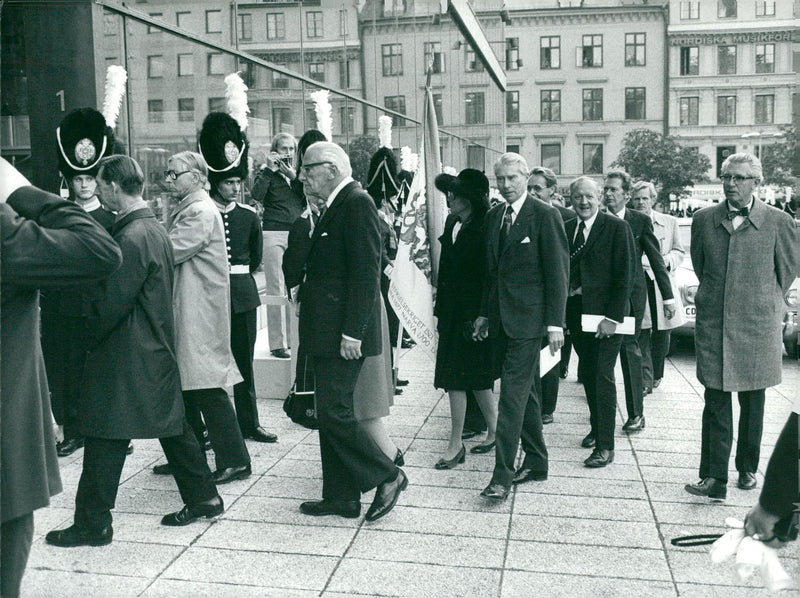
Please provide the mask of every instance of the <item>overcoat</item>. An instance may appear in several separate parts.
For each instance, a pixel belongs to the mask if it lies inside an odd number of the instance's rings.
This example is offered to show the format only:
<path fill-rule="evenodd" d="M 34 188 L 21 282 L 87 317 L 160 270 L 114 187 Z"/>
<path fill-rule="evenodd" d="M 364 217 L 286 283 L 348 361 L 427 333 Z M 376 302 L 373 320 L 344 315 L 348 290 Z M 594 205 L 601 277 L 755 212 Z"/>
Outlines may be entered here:
<path fill-rule="evenodd" d="M 108 279 L 106 295 L 96 305 L 97 316 L 89 319 L 91 341 L 83 372 L 82 392 L 79 399 L 79 431 L 85 436 L 122 439 L 141 438 L 160 438 L 180 435 L 183 429 L 184 409 L 174 339 L 174 323 L 172 309 L 173 261 L 171 244 L 164 228 L 157 220 L 149 208 L 145 207 L 129 213 L 113 226 L 112 235 L 122 251 L 123 265 Z"/>
<path fill-rule="evenodd" d="M 665 317 L 663 307 L 663 297 L 659 285 L 655 283 L 654 288 L 656 300 L 657 326 L 658 330 L 668 330 L 676 328 L 684 324 L 685 318 L 682 302 L 675 278 L 675 274 L 686 256 L 686 251 L 679 234 L 678 222 L 675 217 L 652 210 L 651 215 L 655 235 L 667 270 L 675 304 L 675 315 L 670 320 Z M 645 275 L 655 281 L 654 275 L 647 256 L 643 255 L 641 259 Z M 645 309 L 642 328 L 652 328 L 650 309 Z"/>
<path fill-rule="evenodd" d="M 44 362 L 39 341 L 39 288 L 97 280 L 111 274 L 121 263 L 119 248 L 107 233 L 81 208 L 56 196 L 31 187 L 22 187 L 9 196 L 7 204 L 0 204 L 0 281 L 0 309 L 2 316 L 0 327 L 0 490 L 0 519 L 4 522 L 20 517 L 49 504 L 49 498 L 62 490 L 56 454 Z"/>
<path fill-rule="evenodd" d="M 227 387 L 242 381 L 230 348 L 230 287 L 226 245 L 222 218 L 213 201 L 203 189 L 190 194 L 173 207 L 168 216 L 167 229 L 172 244 L 175 263 L 173 302 L 176 338 L 176 350 L 183 390 L 192 390 Z"/>
<path fill-rule="evenodd" d="M 800 239 L 796 222 L 788 215 L 755 198 L 749 217 L 734 231 L 726 201 L 695 213 L 692 224 L 690 254 L 699 285 L 695 299 L 696 313 L 695 342 L 698 380 L 706 387 L 731 392 L 763 389 L 781 383 L 783 297 L 800 270 Z"/>

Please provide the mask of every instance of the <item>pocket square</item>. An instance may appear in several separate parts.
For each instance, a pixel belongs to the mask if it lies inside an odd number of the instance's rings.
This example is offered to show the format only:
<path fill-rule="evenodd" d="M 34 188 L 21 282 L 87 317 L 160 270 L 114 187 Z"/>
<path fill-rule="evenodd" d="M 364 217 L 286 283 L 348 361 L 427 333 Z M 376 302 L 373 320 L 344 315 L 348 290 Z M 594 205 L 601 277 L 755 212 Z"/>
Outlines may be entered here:
<path fill-rule="evenodd" d="M 328 233 L 326 232 L 324 232 L 319 236 L 323 237 L 328 236 Z"/>
<path fill-rule="evenodd" d="M 526 236 L 520 243 L 521 244 L 529 243 L 531 242 L 529 237 Z"/>

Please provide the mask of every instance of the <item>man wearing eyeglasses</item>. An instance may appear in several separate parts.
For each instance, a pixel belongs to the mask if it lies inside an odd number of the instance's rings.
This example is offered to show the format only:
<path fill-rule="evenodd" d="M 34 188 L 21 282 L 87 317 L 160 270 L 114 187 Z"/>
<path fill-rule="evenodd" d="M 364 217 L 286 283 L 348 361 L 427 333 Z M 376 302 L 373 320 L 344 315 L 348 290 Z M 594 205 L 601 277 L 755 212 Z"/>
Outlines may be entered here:
<path fill-rule="evenodd" d="M 756 192 L 762 179 L 762 167 L 759 159 L 747 153 L 735 153 L 723 162 L 721 178 L 726 201 L 697 212 L 692 222 L 690 251 L 694 269 L 699 281 L 696 303 L 695 342 L 698 380 L 705 386 L 699 482 L 684 486 L 688 493 L 718 501 L 726 500 L 728 469 L 733 437 L 732 392 L 737 392 L 740 409 L 735 464 L 739 473 L 738 487 L 745 490 L 755 488 L 764 413 L 765 389 L 780 383 L 782 354 L 781 331 L 783 297 L 800 269 L 800 238 L 796 222 L 787 214 L 768 206 L 757 198 Z"/>

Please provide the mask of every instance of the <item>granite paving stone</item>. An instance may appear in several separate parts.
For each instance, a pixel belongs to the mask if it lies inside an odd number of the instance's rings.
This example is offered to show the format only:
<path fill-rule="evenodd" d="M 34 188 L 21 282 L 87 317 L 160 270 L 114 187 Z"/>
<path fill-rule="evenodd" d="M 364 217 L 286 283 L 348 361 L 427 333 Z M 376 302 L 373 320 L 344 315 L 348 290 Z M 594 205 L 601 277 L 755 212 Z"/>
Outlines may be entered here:
<path fill-rule="evenodd" d="M 662 547 L 655 524 L 651 523 L 592 519 L 585 519 L 573 517 L 556 517 L 525 515 L 515 513 L 512 517 L 510 538 L 516 540 L 533 540 L 544 542 L 606 546 L 658 549 Z"/>
<path fill-rule="evenodd" d="M 227 548 L 237 550 L 245 550 L 327 556 L 336 556 L 344 553 L 354 536 L 356 529 L 345 527 L 315 526 L 221 520 L 200 537 L 194 545 L 212 548 Z"/>
<path fill-rule="evenodd" d="M 643 596 L 650 598 L 675 598 L 677 594 L 672 583 L 665 581 L 653 581 L 581 575 L 565 575 L 549 573 L 510 570 L 505 573 L 500 598 L 520 598 L 524 596 L 545 596 L 555 598 L 571 598 L 578 596 L 613 598 Z"/>
<path fill-rule="evenodd" d="M 315 598 L 319 596 L 319 590 L 301 590 L 285 588 L 274 588 L 259 586 L 251 586 L 240 583 L 229 584 L 219 583 L 208 583 L 180 580 L 158 579 L 140 595 L 144 598 L 172 598 L 190 596 L 194 598 L 225 598 L 229 597 L 242 598 Z"/>
<path fill-rule="evenodd" d="M 147 587 L 150 582 L 150 578 L 105 574 L 71 569 L 67 571 L 57 570 L 48 567 L 40 569 L 29 564 L 23 579 L 22 596 L 34 598 L 83 598 L 92 597 L 115 598 L 128 598 L 140 595 Z"/>

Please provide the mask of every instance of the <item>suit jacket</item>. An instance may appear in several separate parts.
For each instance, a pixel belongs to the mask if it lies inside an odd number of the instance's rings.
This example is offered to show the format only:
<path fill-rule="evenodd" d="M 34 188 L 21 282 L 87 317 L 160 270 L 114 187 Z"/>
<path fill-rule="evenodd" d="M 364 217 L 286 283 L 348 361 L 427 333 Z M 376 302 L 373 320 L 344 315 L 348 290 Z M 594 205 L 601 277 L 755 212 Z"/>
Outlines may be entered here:
<path fill-rule="evenodd" d="M 633 234 L 636 255 L 635 264 L 635 275 L 631 298 L 634 315 L 640 322 L 644 315 L 644 311 L 647 298 L 647 290 L 644 270 L 642 264 L 642 256 L 646 255 L 655 278 L 656 285 L 664 299 L 673 299 L 674 297 L 666 267 L 660 249 L 659 242 L 655 235 L 652 220 L 647 215 L 626 207 L 624 218 L 629 225 Z"/>
<path fill-rule="evenodd" d="M 90 320 L 93 341 L 85 362 L 78 408 L 80 414 L 79 431 L 86 436 L 121 439 L 140 438 L 160 438 L 180 435 L 183 429 L 184 411 L 179 370 L 175 347 L 175 331 L 172 304 L 174 269 L 172 247 L 164 227 L 158 222 L 150 209 L 145 207 L 129 213 L 113 226 L 112 233 L 122 252 L 123 264 L 108 280 L 106 296 L 96 305 L 98 315 Z"/>
<path fill-rule="evenodd" d="M 617 322 L 622 322 L 625 316 L 631 315 L 630 298 L 636 273 L 637 255 L 630 226 L 623 220 L 600 211 L 591 229 L 584 249 L 580 257 L 582 301 L 582 313 L 600 315 Z M 576 232 L 579 218 L 565 223 L 567 238 L 572 242 Z"/>
<path fill-rule="evenodd" d="M 357 182 L 352 181 L 341 189 L 315 227 L 306 266 L 306 276 L 299 295 L 301 305 L 299 326 L 301 345 L 307 348 L 310 355 L 332 357 L 339 355 L 342 335 L 361 340 L 361 350 L 364 357 L 381 353 L 380 287 L 381 235 L 377 210 L 373 201 Z"/>
<path fill-rule="evenodd" d="M 657 324 L 659 330 L 668 330 L 682 325 L 685 321 L 680 295 L 675 278 L 675 274 L 686 256 L 686 250 L 680 238 L 678 222 L 675 217 L 652 210 L 651 216 L 653 227 L 669 277 L 676 309 L 675 316 L 668 321 L 663 312 L 663 298 L 659 286 L 655 285 Z M 654 274 L 650 266 L 649 260 L 646 255 L 641 258 L 646 277 L 655 280 Z M 650 311 L 645 310 L 642 328 L 652 327 Z"/>
<path fill-rule="evenodd" d="M 236 314 L 243 313 L 258 308 L 260 301 L 256 282 L 252 274 L 261 265 L 263 249 L 263 237 L 260 220 L 254 208 L 248 205 L 235 202 L 231 202 L 224 206 L 214 202 L 222 215 L 229 263 L 232 266 L 249 266 L 249 273 L 230 273 L 231 313 Z"/>
<path fill-rule="evenodd" d="M 577 214 L 574 210 L 552 203 L 552 207 L 556 208 L 561 216 L 563 224 L 573 219 L 577 218 Z"/>
<path fill-rule="evenodd" d="M 92 281 L 109 276 L 121 263 L 121 254 L 115 242 L 83 209 L 56 196 L 32 187 L 22 187 L 10 195 L 6 204 L 0 204 L 0 253 L 1 263 L 0 312 L 0 432 L 0 520 L 6 522 L 48 505 L 50 496 L 59 493 L 61 488 L 44 366 L 39 339 L 39 288 Z"/>
<path fill-rule="evenodd" d="M 501 251 L 499 246 L 500 228 L 507 203 L 496 205 L 487 215 L 487 277 L 480 311 L 489 318 L 489 336 L 496 336 L 501 328 L 510 338 L 534 338 L 544 335 L 547 326 L 563 327 L 569 278 L 569 249 L 560 215 L 556 209 L 529 194 L 524 202 Z"/>
<path fill-rule="evenodd" d="M 789 288 L 800 270 L 800 231 L 798 221 L 755 198 L 749 217 L 735 230 L 727 214 L 727 201 L 699 211 L 693 217 L 690 249 L 693 266 L 699 282 L 695 303 L 697 309 L 695 335 L 697 377 L 705 387 L 733 392 L 764 389 L 780 383 L 782 370 L 782 349 L 781 334 L 784 305 L 783 295 Z"/>

